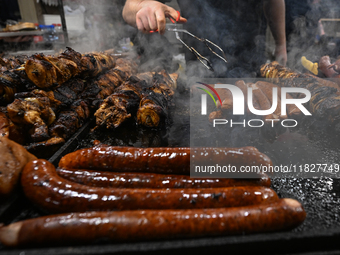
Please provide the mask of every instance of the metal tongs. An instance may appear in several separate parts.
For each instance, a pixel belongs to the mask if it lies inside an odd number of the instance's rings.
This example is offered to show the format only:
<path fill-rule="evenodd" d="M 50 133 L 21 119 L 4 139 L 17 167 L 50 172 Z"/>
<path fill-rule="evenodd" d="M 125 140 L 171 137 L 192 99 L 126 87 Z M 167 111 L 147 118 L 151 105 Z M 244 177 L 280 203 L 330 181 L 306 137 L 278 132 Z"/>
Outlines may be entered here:
<path fill-rule="evenodd" d="M 226 63 L 227 63 L 227 60 L 224 52 L 221 47 L 220 47 L 214 43 L 209 40 L 204 38 L 200 38 L 197 36 L 184 29 L 180 29 L 176 27 L 174 28 L 166 28 L 166 30 L 170 32 L 174 32 L 177 40 L 178 40 L 189 50 L 193 53 L 196 57 L 208 70 L 213 71 L 214 71 L 212 64 L 209 59 L 203 56 L 193 47 L 188 46 L 180 37 L 179 34 L 180 32 L 185 33 L 189 35 L 203 43 L 211 52 Z M 180 13 L 181 12 L 177 11 L 178 14 L 177 19 L 173 19 L 173 17 L 169 17 L 170 21 L 176 26 L 178 21 L 180 17 Z M 213 50 L 210 45 L 211 45 L 217 49 L 221 52 L 221 56 Z M 151 31 L 153 32 L 157 32 L 157 30 L 155 31 Z"/>

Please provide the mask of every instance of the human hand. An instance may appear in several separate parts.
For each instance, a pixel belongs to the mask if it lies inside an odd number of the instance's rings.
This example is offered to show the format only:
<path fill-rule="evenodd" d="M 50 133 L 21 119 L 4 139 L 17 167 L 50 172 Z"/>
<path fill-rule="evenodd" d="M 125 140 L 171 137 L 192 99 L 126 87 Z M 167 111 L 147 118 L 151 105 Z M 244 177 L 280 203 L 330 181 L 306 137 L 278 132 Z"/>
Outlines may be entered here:
<path fill-rule="evenodd" d="M 166 17 L 175 19 L 179 23 L 184 23 L 188 20 L 180 16 L 178 19 L 178 12 L 173 8 L 161 3 L 157 1 L 144 1 L 139 4 L 139 9 L 136 15 L 136 25 L 138 29 L 144 33 L 150 33 L 150 31 L 157 31 L 161 34 L 164 34 L 165 30 L 166 21 Z"/>

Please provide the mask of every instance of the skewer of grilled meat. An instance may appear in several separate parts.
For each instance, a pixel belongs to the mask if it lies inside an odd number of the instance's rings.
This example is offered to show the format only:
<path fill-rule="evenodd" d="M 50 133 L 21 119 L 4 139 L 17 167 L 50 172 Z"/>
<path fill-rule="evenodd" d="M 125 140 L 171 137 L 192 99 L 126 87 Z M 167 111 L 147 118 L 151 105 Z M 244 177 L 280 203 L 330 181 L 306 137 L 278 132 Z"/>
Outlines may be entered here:
<path fill-rule="evenodd" d="M 320 119 L 328 119 L 329 122 L 332 123 L 340 119 L 340 97 L 339 92 L 337 85 L 333 83 L 330 86 L 330 82 L 310 75 L 306 75 L 282 66 L 275 62 L 272 63 L 263 65 L 261 68 L 261 75 L 267 78 L 271 78 L 273 82 L 283 87 L 295 87 L 304 88 L 308 89 L 311 93 L 311 99 L 309 102 L 309 110 L 311 111 L 312 115 Z"/>
<path fill-rule="evenodd" d="M 86 102 L 80 99 L 74 102 L 71 106 L 64 110 L 58 113 L 56 118 L 54 122 L 48 126 L 48 134 L 50 138 L 45 140 L 28 144 L 25 147 L 28 151 L 35 155 L 39 155 L 40 158 L 48 158 L 62 146 L 65 142 L 68 139 L 81 127 L 90 116 L 90 112 Z M 45 149 L 48 148 L 48 150 Z"/>
<path fill-rule="evenodd" d="M 1 58 L 0 56 L 0 72 L 2 72 L 19 67 L 20 66 L 23 64 L 24 64 L 28 57 L 25 55 L 17 55 L 19 56 L 8 58 Z"/>
<path fill-rule="evenodd" d="M 48 130 L 51 137 L 58 137 L 62 138 L 66 140 L 72 136 L 85 122 L 90 116 L 90 112 L 89 108 L 87 104 L 84 100 L 79 99 L 71 105 L 69 109 L 59 112 L 58 116 L 54 122 L 49 126 Z"/>
<path fill-rule="evenodd" d="M 33 141 L 40 141 L 45 140 L 49 138 L 48 129 L 47 127 L 54 121 L 56 117 L 54 112 L 51 108 L 50 101 L 48 97 L 29 97 L 22 99 L 15 99 L 14 102 L 8 105 L 7 108 L 9 118 L 16 124 L 21 125 L 28 128 L 30 136 Z"/>
<path fill-rule="evenodd" d="M 74 101 L 78 99 L 80 95 L 83 91 L 86 86 L 84 80 L 78 78 L 74 78 L 66 82 L 59 87 L 54 89 L 50 91 L 46 91 L 39 89 L 35 89 L 31 91 L 25 92 L 16 93 L 15 98 L 39 97 L 48 97 L 50 100 L 51 107 L 56 113 L 60 110 L 68 108 Z"/>
<path fill-rule="evenodd" d="M 116 89 L 113 94 L 106 98 L 95 113 L 97 127 L 105 125 L 108 128 L 116 128 L 132 116 L 136 116 L 138 108 L 140 107 L 140 101 L 144 98 L 145 109 L 142 109 L 140 113 L 142 119 L 144 113 L 146 120 L 149 113 L 147 111 L 148 107 L 146 104 L 150 102 L 152 106 L 157 105 L 161 107 L 160 112 L 155 114 L 160 114 L 165 110 L 167 111 L 168 102 L 164 102 L 170 100 L 174 92 L 173 88 L 176 86 L 169 75 L 164 72 L 156 73 L 151 72 L 149 73 L 138 74 L 137 76 L 132 76 L 122 85 Z M 153 79 L 154 75 L 158 75 L 158 79 Z M 150 83 L 151 79 L 155 84 Z M 175 73 L 173 77 L 177 77 Z M 165 96 L 166 93 L 167 99 Z"/>
<path fill-rule="evenodd" d="M 89 81 L 85 90 L 81 93 L 80 97 L 88 100 L 93 102 L 96 109 L 102 101 L 104 99 L 113 93 L 115 89 L 125 82 L 128 77 L 137 73 L 137 65 L 134 61 L 126 59 L 117 59 L 116 66 L 108 71 Z"/>
<path fill-rule="evenodd" d="M 59 87 L 52 91 L 45 91 L 40 89 L 36 89 L 28 92 L 23 92 L 15 94 L 16 101 L 7 106 L 10 112 L 9 119 L 11 124 L 10 134 L 19 133 L 14 131 L 19 128 L 22 132 L 21 137 L 25 137 L 17 142 L 26 146 L 24 147 L 32 153 L 41 157 L 49 157 L 52 151 L 56 151 L 61 145 L 65 143 L 65 139 L 69 138 L 84 122 L 89 116 L 88 110 L 86 102 L 81 102 L 77 101 L 80 94 L 84 89 L 86 83 L 81 79 L 75 78 L 68 81 Z M 36 121 L 32 118 L 27 118 L 34 116 L 38 118 L 40 113 L 41 103 L 46 101 L 47 98 L 49 103 L 48 107 L 49 111 L 53 112 L 55 121 L 49 121 L 45 118 L 41 118 Z M 32 109 L 32 102 L 40 103 L 38 109 Z M 28 132 L 26 132 L 33 126 L 33 128 Z M 31 120 L 29 124 L 27 119 Z M 47 130 L 50 126 L 51 130 Z M 83 112 L 86 112 L 85 117 Z M 50 125 L 54 122 L 53 126 Z M 15 130 L 13 126 L 17 128 Z"/>
<path fill-rule="evenodd" d="M 149 85 L 143 80 L 139 80 L 136 76 L 131 76 L 128 80 L 116 89 L 114 93 L 106 98 L 95 113 L 97 127 L 102 126 L 106 126 L 106 128 L 116 128 L 122 124 L 126 120 L 130 118 L 131 116 L 136 114 L 143 91 L 147 89 L 151 85 Z"/>
<path fill-rule="evenodd" d="M 0 73 L 0 105 L 6 106 L 9 102 L 10 104 L 14 99 L 14 94 L 18 92 L 27 90 L 25 84 L 22 79 L 16 72 L 16 70 L 12 69 L 13 70 L 8 70 L 4 72 Z"/>
<path fill-rule="evenodd" d="M 97 76 L 98 74 L 115 66 L 115 57 L 105 53 L 97 53 L 81 54 L 68 47 L 65 52 L 56 57 L 54 56 L 46 56 L 42 53 L 33 55 L 25 62 L 25 71 L 29 79 L 39 88 L 47 89 L 59 86 L 71 78 L 80 75 L 82 78 L 93 77 Z"/>
<path fill-rule="evenodd" d="M 27 136 L 23 126 L 13 123 L 8 116 L 7 108 L 5 107 L 0 107 L 0 137 L 4 137 L 8 138 L 13 141 L 20 144 L 24 144 L 27 140 Z"/>
<path fill-rule="evenodd" d="M 157 127 L 164 120 L 168 120 L 169 111 L 169 107 L 171 106 L 178 76 L 177 74 L 168 75 L 164 70 L 159 73 L 155 73 L 153 77 L 153 86 L 149 88 L 150 92 L 149 93 L 145 93 L 140 101 L 139 108 L 137 112 L 137 123 L 149 127 Z"/>

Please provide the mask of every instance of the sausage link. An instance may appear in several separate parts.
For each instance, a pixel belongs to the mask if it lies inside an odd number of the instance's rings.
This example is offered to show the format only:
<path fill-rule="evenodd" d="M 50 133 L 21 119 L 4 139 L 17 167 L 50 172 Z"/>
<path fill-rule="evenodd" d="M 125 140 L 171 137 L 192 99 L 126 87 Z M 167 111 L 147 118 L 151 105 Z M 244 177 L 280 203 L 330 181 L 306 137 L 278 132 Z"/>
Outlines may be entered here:
<path fill-rule="evenodd" d="M 331 64 L 331 60 L 329 56 L 327 55 L 322 57 L 321 57 L 319 61 L 319 68 L 326 77 L 330 78 L 337 75 L 338 73 L 333 69 L 335 68 L 330 68 Z"/>
<path fill-rule="evenodd" d="M 251 84 L 251 86 L 253 89 L 253 97 L 255 97 L 258 102 L 260 106 L 261 110 L 266 110 L 270 109 L 272 105 L 271 102 L 264 92 L 256 85 L 258 84 Z M 267 120 L 276 119 L 276 115 L 275 117 L 274 114 L 269 114 L 265 116 L 264 115 L 264 120 Z M 265 122 L 266 125 L 269 125 L 270 122 Z"/>
<path fill-rule="evenodd" d="M 287 104 L 287 115 L 291 118 L 301 118 L 303 115 L 302 111 L 295 105 L 291 104 Z M 289 94 L 287 92 L 286 97 L 288 99 L 293 99 L 293 97 Z"/>
<path fill-rule="evenodd" d="M 272 165 L 270 158 L 253 147 L 231 148 L 193 148 L 185 147 L 171 148 L 167 147 L 149 148 L 122 147 L 116 146 L 96 146 L 91 148 L 83 149 L 70 153 L 61 158 L 59 165 L 60 168 L 75 169 L 85 169 L 104 170 L 118 172 L 147 172 L 177 174 L 190 174 L 190 162 L 193 165 L 203 165 L 209 163 L 222 165 L 226 165 L 230 164 L 236 167 L 251 165 Z"/>
<path fill-rule="evenodd" d="M 233 98 L 231 93 L 229 90 L 221 88 L 216 88 L 215 90 L 219 95 L 221 99 L 222 103 L 222 106 L 218 100 L 217 103 L 217 108 L 220 109 L 227 114 L 231 113 L 233 106 Z"/>
<path fill-rule="evenodd" d="M 85 185 L 97 187 L 126 188 L 153 188 L 157 189 L 162 188 L 210 188 L 223 187 L 246 186 L 263 186 L 270 187 L 271 182 L 269 177 L 265 174 L 259 175 L 259 178 L 255 179 L 236 179 L 220 178 L 222 179 L 214 178 L 191 178 L 187 175 L 169 175 L 150 173 L 132 173 L 108 172 L 89 170 L 74 170 L 57 168 L 56 170 L 58 175 L 67 180 Z"/>
<path fill-rule="evenodd" d="M 54 166 L 46 160 L 40 159 L 28 163 L 25 167 L 22 174 L 21 181 L 22 187 L 25 194 L 32 202 L 48 212 L 82 212 L 92 210 L 125 210 L 148 209 L 176 209 L 209 208 L 241 206 L 255 204 L 269 203 L 279 200 L 276 192 L 268 187 L 252 186 L 217 188 L 197 189 L 127 189 L 107 188 L 91 187 L 71 182 L 64 179 L 58 176 Z"/>
<path fill-rule="evenodd" d="M 280 87 L 273 84 L 273 83 L 262 81 L 258 81 L 255 83 L 257 87 L 259 87 L 266 96 L 270 102 L 271 106 L 273 103 L 273 98 L 272 100 L 273 94 L 273 88 L 277 88 L 278 97 L 277 98 L 277 107 L 273 114 L 273 116 L 277 119 L 287 119 L 287 115 L 281 115 L 281 89 Z"/>
<path fill-rule="evenodd" d="M 176 238 L 194 238 L 207 236 L 230 235 L 287 230 L 296 227 L 304 221 L 306 214 L 302 206 L 298 201 L 291 199 L 283 199 L 271 204 L 229 208 L 180 210 L 153 210 L 109 212 L 94 212 L 63 214 L 41 217 L 18 222 L 0 228 L 0 240 L 5 246 L 44 245 L 87 244 L 99 240 L 106 240 L 112 242 L 122 241 L 127 242 Z"/>
<path fill-rule="evenodd" d="M 236 81 L 235 84 L 237 87 L 241 89 L 245 97 L 245 99 L 244 106 L 246 110 L 247 108 L 247 112 L 250 116 L 252 114 L 249 109 L 247 102 L 248 96 L 248 82 L 247 84 L 242 80 L 238 80 L 240 81 Z M 253 93 L 252 102 L 252 103 L 255 109 L 261 110 L 261 108 L 257 99 L 257 97 L 256 99 Z"/>

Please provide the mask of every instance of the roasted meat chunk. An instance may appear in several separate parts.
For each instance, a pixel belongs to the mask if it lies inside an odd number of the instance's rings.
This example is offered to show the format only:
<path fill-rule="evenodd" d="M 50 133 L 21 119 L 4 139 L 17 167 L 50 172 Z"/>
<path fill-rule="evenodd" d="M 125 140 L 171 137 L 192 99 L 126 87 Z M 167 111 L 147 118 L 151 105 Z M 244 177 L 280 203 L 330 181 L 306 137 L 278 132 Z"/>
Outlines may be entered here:
<path fill-rule="evenodd" d="M 37 158 L 35 156 L 26 151 L 24 147 L 5 137 L 0 137 L 0 153 L 1 157 L 0 164 L 0 199 L 6 197 L 11 194 L 17 185 L 21 171 L 28 162 Z"/>

